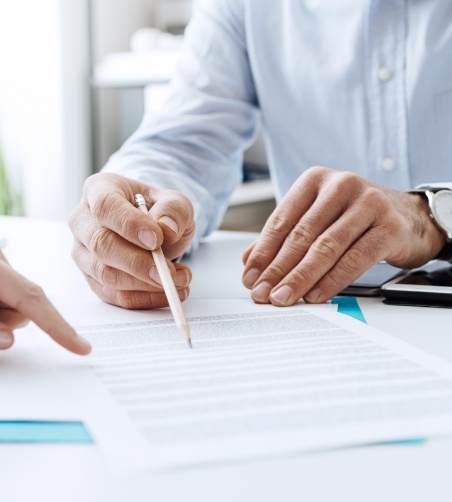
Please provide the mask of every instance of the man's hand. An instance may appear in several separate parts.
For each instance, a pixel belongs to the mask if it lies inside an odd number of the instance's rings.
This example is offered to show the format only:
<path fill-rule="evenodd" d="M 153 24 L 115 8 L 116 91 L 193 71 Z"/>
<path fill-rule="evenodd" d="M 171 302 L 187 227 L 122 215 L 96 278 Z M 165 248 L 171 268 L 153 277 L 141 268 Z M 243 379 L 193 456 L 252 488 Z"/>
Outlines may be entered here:
<path fill-rule="evenodd" d="M 170 190 L 162 190 L 112 173 L 101 173 L 91 176 L 85 183 L 82 201 L 71 214 L 69 224 L 75 238 L 72 255 L 76 263 L 85 276 L 92 290 L 105 302 L 130 309 L 144 309 L 166 307 L 168 303 L 154 262 L 150 251 L 161 247 L 168 260 L 181 256 L 192 240 L 195 230 L 193 210 L 191 203 L 183 194 Z M 168 262 L 179 296 L 182 301 L 188 297 L 191 272 L 186 265 Z M 139 192 L 146 199 L 149 215 L 143 214 L 134 204 L 134 196 Z"/>
<path fill-rule="evenodd" d="M 352 173 L 335 171 L 322 167 L 314 167 L 302 174 L 269 218 L 258 240 L 245 251 L 243 258 L 244 265 L 243 284 L 250 289 L 253 300 L 257 303 L 271 303 L 277 306 L 291 306 L 301 298 L 310 303 L 320 303 L 326 301 L 346 287 L 377 262 L 385 260 L 392 265 L 403 268 L 412 268 L 422 265 L 437 255 L 445 243 L 445 237 L 430 219 L 427 203 L 424 198 L 416 194 L 400 193 L 380 187 Z"/>
<path fill-rule="evenodd" d="M 18 273 L 9 265 L 2 252 L 0 252 L 0 350 L 10 348 L 14 342 L 14 329 L 24 326 L 30 320 L 36 323 L 40 328 L 51 336 L 55 341 L 68 350 L 80 355 L 87 355 L 91 350 L 89 343 L 77 334 L 73 328 L 66 322 L 47 298 L 41 288 Z"/>

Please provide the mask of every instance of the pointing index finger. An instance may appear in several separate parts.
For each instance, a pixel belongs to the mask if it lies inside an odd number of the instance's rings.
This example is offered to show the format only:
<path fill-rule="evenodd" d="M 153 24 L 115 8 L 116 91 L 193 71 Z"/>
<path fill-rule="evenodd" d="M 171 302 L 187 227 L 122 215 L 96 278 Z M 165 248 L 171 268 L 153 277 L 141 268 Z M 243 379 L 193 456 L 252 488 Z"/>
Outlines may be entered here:
<path fill-rule="evenodd" d="M 89 343 L 77 334 L 73 328 L 68 324 L 46 296 L 41 288 L 18 273 L 3 261 L 0 261 L 0 276 L 2 280 L 0 284 L 0 301 L 30 319 L 60 345 L 72 352 L 81 355 L 86 355 L 91 351 L 91 347 Z"/>

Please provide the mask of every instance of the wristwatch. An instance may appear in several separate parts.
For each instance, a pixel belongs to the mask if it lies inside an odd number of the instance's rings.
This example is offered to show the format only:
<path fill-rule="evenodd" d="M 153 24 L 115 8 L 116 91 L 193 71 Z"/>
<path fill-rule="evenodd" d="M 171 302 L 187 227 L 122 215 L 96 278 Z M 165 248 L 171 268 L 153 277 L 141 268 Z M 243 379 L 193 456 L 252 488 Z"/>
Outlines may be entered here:
<path fill-rule="evenodd" d="M 452 260 L 452 183 L 431 183 L 433 184 L 420 185 L 410 192 L 415 193 L 423 193 L 426 197 L 431 211 L 430 216 L 439 229 L 445 233 L 447 242 L 437 257 L 437 259 L 448 260 Z"/>

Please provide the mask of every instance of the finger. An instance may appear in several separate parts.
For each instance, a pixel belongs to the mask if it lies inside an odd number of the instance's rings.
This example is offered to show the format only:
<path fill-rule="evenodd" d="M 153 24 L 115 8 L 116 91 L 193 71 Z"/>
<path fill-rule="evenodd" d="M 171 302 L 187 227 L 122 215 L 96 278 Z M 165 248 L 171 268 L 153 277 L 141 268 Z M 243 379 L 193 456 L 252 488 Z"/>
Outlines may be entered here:
<path fill-rule="evenodd" d="M 151 252 L 131 243 L 112 231 L 99 225 L 94 219 L 88 218 L 84 225 L 84 231 L 81 235 L 79 242 L 75 241 L 72 253 L 73 258 L 79 267 L 84 268 L 86 272 L 102 284 L 102 276 L 111 282 L 123 280 L 127 283 L 126 276 L 113 271 L 121 271 L 127 275 L 157 287 L 161 282 Z M 176 271 L 174 266 L 171 262 L 167 261 L 171 274 L 174 280 Z M 95 262 L 89 263 L 85 252 L 86 248 L 94 258 Z M 118 282 L 118 288 L 122 283 Z M 103 269 L 102 264 L 107 268 Z"/>
<path fill-rule="evenodd" d="M 73 258 L 82 272 L 86 275 L 91 277 L 103 285 L 116 289 L 135 291 L 162 292 L 162 286 L 158 272 L 154 263 L 147 271 L 147 282 L 141 280 L 128 273 L 108 265 L 104 263 L 89 252 L 87 248 L 78 242 L 74 242 L 72 253 Z M 183 265 L 176 267 L 168 262 L 170 267 L 174 268 L 173 278 L 176 285 L 182 288 L 188 286 L 191 280 L 191 272 L 187 266 Z"/>
<path fill-rule="evenodd" d="M 10 327 L 2 322 L 0 322 L 0 350 L 4 350 L 8 349 L 13 345 L 14 341 L 14 335 Z"/>
<path fill-rule="evenodd" d="M 168 307 L 168 302 L 165 292 L 129 291 L 117 290 L 110 288 L 108 288 L 92 279 L 91 277 L 86 277 L 87 280 L 91 288 L 101 299 L 107 303 L 127 309 L 136 310 L 152 309 Z M 188 297 L 190 291 L 188 287 L 183 289 L 178 289 L 178 294 L 181 301 L 185 301 Z"/>
<path fill-rule="evenodd" d="M 124 272 L 109 266 L 98 260 L 83 246 L 78 243 L 74 243 L 74 248 L 77 248 L 76 259 L 78 265 L 80 269 L 86 276 L 91 278 L 105 287 L 118 290 L 133 291 L 162 292 L 163 287 L 157 270 L 155 266 L 150 269 L 151 283 L 147 283 L 136 278 Z M 174 282 L 177 289 L 183 289 L 188 287 L 192 278 L 191 270 L 184 264 L 172 264 L 175 270 L 174 277 Z"/>
<path fill-rule="evenodd" d="M 318 192 L 318 188 L 323 170 L 318 171 L 313 169 L 309 170 L 310 175 L 308 176 L 308 171 L 299 177 L 287 194 L 268 219 L 263 229 L 260 237 L 256 243 L 248 258 L 243 275 L 243 283 L 247 288 L 251 289 L 259 278 L 262 273 L 274 259 L 279 251 L 285 240 L 294 227 L 311 206 L 315 200 Z M 302 238 L 307 240 L 304 244 L 305 248 L 309 247 L 316 233 L 311 236 L 304 235 Z"/>
<path fill-rule="evenodd" d="M 371 216 L 361 213 L 359 221 L 357 212 L 351 211 L 342 217 L 323 234 L 310 249 L 304 259 L 271 291 L 270 298 L 271 303 L 278 306 L 287 306 L 292 305 L 309 293 L 306 300 L 312 303 L 320 303 L 327 293 L 333 292 L 327 299 L 340 291 L 374 264 L 382 259 L 385 252 L 384 241 L 376 242 L 369 238 L 374 233 L 370 230 L 372 222 Z M 363 239 L 364 235 L 368 243 L 373 242 L 362 255 L 355 244 Z M 317 284 L 324 277 L 329 277 L 325 291 L 320 290 Z M 340 262 L 339 268 L 335 269 Z"/>
<path fill-rule="evenodd" d="M 0 286 L 0 298 L 2 302 L 8 305 L 13 309 L 34 322 L 53 339 L 59 344 L 68 350 L 77 354 L 84 355 L 88 354 L 91 348 L 88 342 L 78 335 L 75 331 L 63 318 L 47 298 L 42 289 L 22 276 L 5 263 L 0 260 L 0 276 L 2 279 Z"/>
<path fill-rule="evenodd" d="M 194 217 L 194 213 L 192 205 L 188 198 L 181 193 L 173 190 L 162 190 L 150 203 L 152 204 L 149 210 L 149 215 L 153 220 L 158 222 L 164 234 L 164 239 L 163 250 L 166 256 L 170 259 L 176 258 L 185 251 L 192 239 L 195 231 Z"/>
<path fill-rule="evenodd" d="M 251 253 L 256 245 L 257 241 L 255 241 L 249 245 L 245 250 L 242 255 L 242 264 L 246 266 L 248 259 Z"/>
<path fill-rule="evenodd" d="M 268 303 L 270 292 L 281 281 L 303 260 L 312 247 L 318 248 L 317 253 L 328 253 L 328 261 L 334 260 L 336 254 L 342 251 L 340 247 L 335 247 L 332 254 L 329 246 L 335 246 L 336 235 L 333 231 L 321 236 L 337 219 L 340 215 L 339 205 L 330 205 L 327 200 L 319 198 L 300 220 L 290 232 L 273 260 L 263 272 L 261 272 L 252 289 L 251 296 L 256 303 Z M 320 272 L 317 262 L 312 270 L 308 270 L 311 274 Z M 332 240 L 328 240 L 329 235 Z"/>
<path fill-rule="evenodd" d="M 380 231 L 376 228 L 372 228 L 345 253 L 331 270 L 324 276 L 319 281 L 305 296 L 306 303 L 321 303 L 336 295 L 364 273 L 368 269 L 375 264 L 381 261 L 386 252 L 386 246 L 382 246 L 383 239 Z"/>

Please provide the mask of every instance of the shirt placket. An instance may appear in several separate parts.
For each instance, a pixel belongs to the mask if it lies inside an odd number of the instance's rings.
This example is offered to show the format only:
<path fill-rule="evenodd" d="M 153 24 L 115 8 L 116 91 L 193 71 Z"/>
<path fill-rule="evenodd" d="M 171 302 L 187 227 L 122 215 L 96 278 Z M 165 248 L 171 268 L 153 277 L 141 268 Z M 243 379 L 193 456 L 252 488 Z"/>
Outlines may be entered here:
<path fill-rule="evenodd" d="M 368 102 L 369 138 L 368 162 L 369 170 L 369 177 L 378 183 L 396 189 L 405 189 L 410 187 L 410 180 L 407 141 L 407 119 L 405 59 L 406 49 L 406 0 L 372 0 L 370 5 L 367 30 L 366 73 Z"/>

